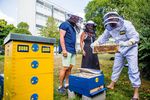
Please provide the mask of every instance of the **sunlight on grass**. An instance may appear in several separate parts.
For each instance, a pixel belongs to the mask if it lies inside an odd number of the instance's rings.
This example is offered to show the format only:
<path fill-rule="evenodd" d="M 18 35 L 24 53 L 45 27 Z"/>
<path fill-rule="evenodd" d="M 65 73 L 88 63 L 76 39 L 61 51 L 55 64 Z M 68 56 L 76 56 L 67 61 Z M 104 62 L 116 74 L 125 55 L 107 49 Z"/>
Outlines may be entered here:
<path fill-rule="evenodd" d="M 133 89 L 128 78 L 128 69 L 126 66 L 123 70 L 121 75 L 118 81 L 117 82 L 114 90 L 107 90 L 106 100 L 130 100 L 132 96 L 133 90 Z M 109 59 L 115 56 L 112 54 L 99 54 L 99 59 L 101 66 L 101 70 L 103 71 L 105 78 L 105 84 L 107 85 L 109 84 L 111 80 L 110 79 L 112 71 L 113 62 L 114 61 Z M 60 95 L 57 91 L 57 89 L 59 85 L 58 77 L 59 73 L 59 69 L 62 68 L 61 63 L 61 55 L 55 55 L 54 60 L 54 100 L 68 100 L 67 97 L 67 95 Z M 150 81 L 143 79 L 142 80 L 142 87 L 141 85 L 139 92 L 140 96 L 140 100 L 150 100 Z M 78 69 L 81 65 L 81 61 L 82 55 L 79 55 L 79 53 L 76 57 L 76 66 L 73 68 L 72 73 L 74 73 L 78 72 L 77 67 Z M 4 57 L 2 56 L 0 56 L 0 73 L 3 73 L 3 65 Z M 78 96 L 75 96 L 77 97 L 73 100 L 79 100 L 82 99 Z"/>
<path fill-rule="evenodd" d="M 3 61 L 4 57 L 3 55 L 0 55 L 0 61 Z"/>
<path fill-rule="evenodd" d="M 133 89 L 128 78 L 128 68 L 125 67 L 123 70 L 121 75 L 117 83 L 116 84 L 115 89 L 113 90 L 107 90 L 106 100 L 130 100 L 132 96 L 133 90 Z M 101 65 L 101 69 L 103 72 L 105 76 L 105 82 L 107 86 L 109 84 L 111 80 L 110 79 L 112 71 L 113 64 L 113 60 L 111 60 L 109 59 L 115 56 L 112 54 L 99 54 L 99 60 Z M 55 86 L 53 87 L 55 87 L 54 92 L 54 99 L 57 100 L 67 100 L 67 95 L 63 96 L 59 94 L 58 93 L 56 90 L 58 88 L 59 84 L 58 78 L 59 70 L 61 67 L 61 57 L 62 56 L 58 55 L 56 56 L 55 57 L 55 66 L 54 71 L 55 69 L 54 78 L 55 78 L 54 81 Z M 143 83 L 140 89 L 140 99 L 143 100 L 149 100 L 150 96 L 150 89 L 149 87 L 150 81 L 147 81 L 143 79 L 142 82 Z M 76 73 L 77 72 L 77 68 L 81 66 L 81 61 L 82 55 L 77 55 L 76 58 L 76 66 L 73 68 L 72 73 Z M 73 100 L 79 100 L 82 98 L 77 97 Z"/>
<path fill-rule="evenodd" d="M 4 69 L 3 70 L 4 66 L 3 68 L 4 64 L 4 56 L 2 55 L 0 55 L 0 74 L 2 74 Z"/>

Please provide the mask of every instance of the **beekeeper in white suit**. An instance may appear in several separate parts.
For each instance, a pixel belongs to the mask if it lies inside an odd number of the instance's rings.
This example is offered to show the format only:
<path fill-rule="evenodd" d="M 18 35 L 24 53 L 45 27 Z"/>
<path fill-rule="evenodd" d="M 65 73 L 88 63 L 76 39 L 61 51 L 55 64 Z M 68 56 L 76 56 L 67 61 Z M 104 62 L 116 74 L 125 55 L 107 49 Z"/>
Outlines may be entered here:
<path fill-rule="evenodd" d="M 123 19 L 117 12 L 109 12 L 105 14 L 103 18 L 104 20 L 104 24 L 105 30 L 104 32 L 91 46 L 102 44 L 108 41 L 109 37 L 110 37 L 114 38 L 116 43 L 119 44 L 120 47 L 118 51 L 115 55 L 114 66 L 113 65 L 113 70 L 111 78 L 112 81 L 111 82 L 107 87 L 107 88 L 112 89 L 114 88 L 115 83 L 118 79 L 123 68 L 124 64 L 124 60 L 126 59 L 128 63 L 129 66 L 128 69 L 129 78 L 131 82 L 134 89 L 134 94 L 132 100 L 137 100 L 139 99 L 138 88 L 139 88 L 141 84 L 140 75 L 138 67 L 138 49 L 139 35 L 137 31 L 135 29 L 131 22 Z"/>

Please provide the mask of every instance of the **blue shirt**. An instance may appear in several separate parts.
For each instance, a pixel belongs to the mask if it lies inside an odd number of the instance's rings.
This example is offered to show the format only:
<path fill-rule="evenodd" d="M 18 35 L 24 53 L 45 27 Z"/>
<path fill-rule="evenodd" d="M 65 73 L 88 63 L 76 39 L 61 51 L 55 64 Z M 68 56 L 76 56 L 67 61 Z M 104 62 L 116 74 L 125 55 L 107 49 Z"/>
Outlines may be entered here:
<path fill-rule="evenodd" d="M 75 45 L 76 43 L 76 32 L 73 26 L 67 21 L 65 22 L 63 22 L 59 27 L 59 29 L 61 29 L 65 31 L 66 31 L 66 33 L 64 37 L 65 43 L 66 48 L 67 52 L 74 54 L 76 53 Z M 59 52 L 62 52 L 62 48 L 59 42 Z"/>

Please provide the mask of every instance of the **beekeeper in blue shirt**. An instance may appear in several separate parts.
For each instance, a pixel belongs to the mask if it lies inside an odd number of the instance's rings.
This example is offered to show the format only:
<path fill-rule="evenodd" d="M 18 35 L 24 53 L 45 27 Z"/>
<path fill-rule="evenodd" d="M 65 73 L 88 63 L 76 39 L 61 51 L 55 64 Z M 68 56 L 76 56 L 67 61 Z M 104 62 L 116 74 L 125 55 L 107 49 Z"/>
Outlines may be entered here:
<path fill-rule="evenodd" d="M 140 75 L 138 67 L 138 49 L 139 35 L 137 31 L 135 29 L 131 22 L 123 19 L 117 12 L 109 12 L 105 14 L 103 18 L 104 20 L 104 24 L 105 30 L 103 34 L 92 44 L 93 46 L 105 43 L 109 38 L 110 37 L 114 38 L 115 42 L 115 43 L 119 44 L 119 49 L 117 53 L 115 54 L 115 58 L 114 62 L 112 75 L 111 78 L 111 83 L 106 87 L 113 90 L 114 86 L 120 75 L 124 65 L 124 60 L 126 59 L 128 63 L 129 66 L 128 69 L 129 78 L 131 82 L 134 89 L 134 94 L 132 100 L 138 100 L 139 98 L 138 88 L 139 88 L 141 84 Z"/>

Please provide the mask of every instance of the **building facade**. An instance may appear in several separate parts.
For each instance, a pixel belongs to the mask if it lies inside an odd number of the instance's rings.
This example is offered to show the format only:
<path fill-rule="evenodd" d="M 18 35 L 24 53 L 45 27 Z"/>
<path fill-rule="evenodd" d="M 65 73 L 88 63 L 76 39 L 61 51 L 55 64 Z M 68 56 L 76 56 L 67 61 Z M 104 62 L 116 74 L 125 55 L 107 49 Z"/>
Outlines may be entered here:
<path fill-rule="evenodd" d="M 60 6 L 57 5 L 51 2 L 49 1 L 51 0 L 0 0 L 0 10 L 8 16 L 14 19 L 14 23 L 13 24 L 17 25 L 18 23 L 23 22 L 27 22 L 29 26 L 29 31 L 33 34 L 31 35 L 39 36 L 40 34 L 39 29 L 46 25 L 47 20 L 49 16 L 51 16 L 55 19 L 58 24 L 58 26 L 64 21 L 67 19 L 67 14 L 72 12 L 70 12 Z M 79 41 L 80 37 L 78 33 L 77 36 L 77 43 L 76 47 L 78 51 L 80 48 Z"/>
<path fill-rule="evenodd" d="M 59 26 L 60 24 L 61 23 L 66 20 L 67 16 L 66 18 L 68 12 L 61 7 L 51 3 L 49 1 L 45 0 L 36 0 L 36 7 L 35 5 L 36 12 L 35 16 L 36 22 L 35 21 L 36 25 L 35 24 L 36 28 L 36 32 L 39 33 L 38 30 L 44 26 L 45 26 L 48 16 L 52 16 L 56 21 L 58 24 Z"/>
<path fill-rule="evenodd" d="M 58 25 L 62 22 L 66 20 L 66 17 L 67 13 L 71 13 L 70 12 L 59 6 L 53 3 L 52 3 L 48 0 L 3 0 L 1 1 L 0 2 L 0 8 L 6 15 L 11 17 L 15 20 L 15 24 L 17 24 L 23 21 L 28 23 L 30 27 L 29 26 L 29 30 L 32 34 L 33 35 L 40 35 L 39 33 L 39 29 L 46 25 L 46 22 L 49 16 L 53 17 L 56 21 L 57 21 Z M 8 12 L 9 11 L 11 12 Z"/>

